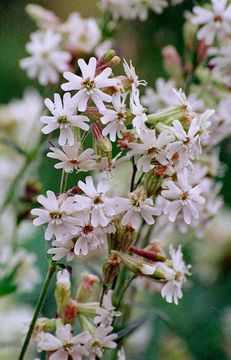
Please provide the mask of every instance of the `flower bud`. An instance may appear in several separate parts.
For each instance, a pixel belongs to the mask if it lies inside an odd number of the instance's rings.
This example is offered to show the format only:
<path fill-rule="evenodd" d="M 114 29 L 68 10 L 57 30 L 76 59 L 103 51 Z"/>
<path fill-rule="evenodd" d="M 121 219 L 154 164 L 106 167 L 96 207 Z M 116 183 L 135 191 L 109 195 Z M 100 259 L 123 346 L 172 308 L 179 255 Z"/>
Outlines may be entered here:
<path fill-rule="evenodd" d="M 151 263 L 146 262 L 141 258 L 132 256 L 122 252 L 112 251 L 112 254 L 116 254 L 120 260 L 125 266 L 127 269 L 136 275 L 149 275 L 154 274 L 156 266 Z"/>
<path fill-rule="evenodd" d="M 148 198 L 149 197 L 153 195 L 157 195 L 158 192 L 161 186 L 162 180 L 161 176 L 157 176 L 155 173 L 155 170 L 146 174 L 144 178 L 144 186 L 147 193 Z"/>
<path fill-rule="evenodd" d="M 169 46 L 164 47 L 162 51 L 164 64 L 165 70 L 169 76 L 174 78 L 176 79 L 180 79 L 182 76 L 182 67 L 180 55 L 178 53 L 175 47 L 171 45 L 167 45 Z"/>
<path fill-rule="evenodd" d="M 67 303 L 71 296 L 71 289 L 70 276 L 69 272 L 65 269 L 63 270 L 58 272 L 57 275 L 57 279 L 56 286 L 55 295 L 57 306 L 57 311 L 59 316 L 63 318 L 64 316 L 65 307 Z"/>
<path fill-rule="evenodd" d="M 190 22 L 191 21 L 186 21 L 183 27 L 183 33 L 184 41 L 186 48 L 190 51 L 192 51 L 195 47 L 195 43 L 196 35 L 198 27 Z"/>
<path fill-rule="evenodd" d="M 76 300 L 83 303 L 86 302 L 91 295 L 93 290 L 94 290 L 95 285 L 100 281 L 98 277 L 94 275 L 87 272 L 85 272 L 81 274 L 81 280 L 79 286 L 77 290 L 76 296 Z"/>
<path fill-rule="evenodd" d="M 77 304 L 78 310 L 78 314 L 84 315 L 84 316 L 88 317 L 92 317 L 96 316 L 96 310 L 99 306 L 99 303 L 97 302 L 91 302 L 87 303 L 79 303 Z"/>
<path fill-rule="evenodd" d="M 48 332 L 53 330 L 56 324 L 56 319 L 51 319 L 43 317 L 42 318 L 38 318 L 35 325 L 34 330 L 34 332 L 35 334 L 42 331 L 46 332 L 46 331 Z"/>
<path fill-rule="evenodd" d="M 117 275 L 119 273 L 120 265 L 120 260 L 118 256 L 117 257 L 117 252 L 112 252 L 104 263 L 103 268 L 104 279 L 104 283 L 106 286 L 110 284 Z"/>
<path fill-rule="evenodd" d="M 46 9 L 39 5 L 33 4 L 28 4 L 25 9 L 28 14 L 38 25 L 38 26 L 46 28 L 49 27 L 55 27 L 60 24 L 60 20 L 59 19 L 53 12 Z"/>
<path fill-rule="evenodd" d="M 96 150 L 98 154 L 99 155 L 108 157 L 108 159 L 112 160 L 112 144 L 108 137 L 103 136 L 101 124 L 97 121 L 93 124 L 92 125 L 92 130 L 96 144 Z"/>
<path fill-rule="evenodd" d="M 73 324 L 75 320 L 77 315 L 78 305 L 77 301 L 73 300 L 74 299 L 69 299 L 65 305 L 64 310 L 64 323 L 68 323 Z"/>

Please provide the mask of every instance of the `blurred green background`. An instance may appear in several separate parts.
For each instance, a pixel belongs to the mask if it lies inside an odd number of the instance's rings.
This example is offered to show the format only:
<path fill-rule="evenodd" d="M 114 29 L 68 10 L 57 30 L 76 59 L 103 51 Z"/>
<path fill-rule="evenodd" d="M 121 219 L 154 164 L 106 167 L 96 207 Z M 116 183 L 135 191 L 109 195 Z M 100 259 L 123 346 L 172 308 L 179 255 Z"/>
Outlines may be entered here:
<path fill-rule="evenodd" d="M 150 322 L 153 333 L 146 351 L 130 359 L 155 360 L 176 360 L 180 359 L 221 360 L 230 358 L 224 350 L 224 338 L 222 330 L 222 320 L 224 309 L 231 305 L 231 254 L 227 253 L 226 259 L 220 265 L 220 274 L 215 283 L 209 284 L 202 282 L 196 274 L 191 277 L 192 283 L 190 287 L 185 289 L 184 297 L 178 306 L 166 304 L 158 295 L 146 297 L 146 303 L 150 304 L 151 309 L 160 308 L 170 319 L 170 323 L 165 321 L 150 310 Z M 167 9 L 162 15 L 151 14 L 147 22 L 123 22 L 118 33 L 118 38 L 120 39 L 118 51 L 122 58 L 132 59 L 141 78 L 147 80 L 150 86 L 154 86 L 155 79 L 160 76 L 165 76 L 161 60 L 161 48 L 166 45 L 171 44 L 175 45 L 180 53 L 182 52 L 182 25 L 184 21 L 183 12 L 187 9 L 191 9 L 192 4 L 191 0 L 186 0 L 184 4 Z M 29 85 L 37 87 L 44 97 L 46 89 L 39 88 L 36 81 L 29 80 L 24 72 L 18 66 L 20 59 L 25 56 L 25 45 L 28 40 L 30 32 L 37 28 L 24 12 L 25 5 L 32 2 L 21 0 L 0 0 L 0 85 L 0 103 L 6 103 L 13 98 L 21 96 L 25 87 Z M 95 1 L 87 0 L 51 0 L 47 1 L 32 1 L 53 10 L 64 20 L 71 11 L 78 11 L 84 16 L 94 16 L 97 10 Z M 43 192 L 47 189 L 58 190 L 59 182 L 59 173 L 53 169 L 53 162 L 46 158 L 40 167 L 38 176 L 44 185 Z M 227 169 L 222 192 L 227 207 L 231 204 L 231 142 L 227 141 L 222 146 L 221 157 L 222 161 L 227 164 Z M 38 231 L 35 238 L 28 243 L 28 249 L 37 252 L 39 259 L 39 266 L 46 270 L 45 246 L 42 231 Z M 22 301 L 27 301 L 34 305 L 38 296 L 39 288 L 31 295 L 23 296 Z M 45 308 L 45 315 L 51 311 L 53 302 L 52 296 L 48 296 Z M 185 244 L 187 260 L 192 263 L 190 246 Z M 183 340 L 184 346 L 177 340 L 175 336 Z M 196 242 L 201 240 L 191 239 Z M 182 351 L 185 345 L 186 351 Z M 231 333 L 229 335 L 231 344 Z"/>

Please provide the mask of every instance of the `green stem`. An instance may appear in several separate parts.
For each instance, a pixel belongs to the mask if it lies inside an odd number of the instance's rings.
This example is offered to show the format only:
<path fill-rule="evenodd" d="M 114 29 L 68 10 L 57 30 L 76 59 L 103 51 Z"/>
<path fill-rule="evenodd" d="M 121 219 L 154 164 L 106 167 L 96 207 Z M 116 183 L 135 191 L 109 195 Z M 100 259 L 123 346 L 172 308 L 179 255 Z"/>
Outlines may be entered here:
<path fill-rule="evenodd" d="M 64 193 L 66 190 L 68 177 L 68 173 L 63 170 L 62 173 L 60 187 L 60 194 Z"/>
<path fill-rule="evenodd" d="M 45 298 L 47 294 L 51 279 L 56 270 L 56 263 L 52 262 L 51 262 L 49 266 L 49 267 L 45 281 L 38 300 L 33 317 L 28 331 L 23 344 L 18 360 L 23 360 L 25 354 L 29 344 L 36 322 L 40 312 L 45 300 Z"/>
<path fill-rule="evenodd" d="M 127 280 L 127 283 L 126 281 L 125 285 L 120 294 L 116 305 L 116 309 L 119 309 L 121 301 L 126 291 L 135 277 L 137 276 L 133 275 Z"/>

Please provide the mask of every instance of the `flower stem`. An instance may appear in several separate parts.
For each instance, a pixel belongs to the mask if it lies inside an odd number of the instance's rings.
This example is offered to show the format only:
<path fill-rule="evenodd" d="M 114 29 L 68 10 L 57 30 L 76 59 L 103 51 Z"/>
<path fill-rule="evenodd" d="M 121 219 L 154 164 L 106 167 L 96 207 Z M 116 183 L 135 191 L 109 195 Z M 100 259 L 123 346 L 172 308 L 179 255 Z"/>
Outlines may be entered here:
<path fill-rule="evenodd" d="M 28 331 L 23 344 L 18 360 L 23 360 L 25 354 L 29 344 L 35 325 L 41 309 L 43 305 L 47 294 L 51 279 L 56 270 L 56 263 L 52 262 L 51 262 L 49 266 L 49 267 L 45 281 L 41 292 L 37 303 L 33 317 Z"/>

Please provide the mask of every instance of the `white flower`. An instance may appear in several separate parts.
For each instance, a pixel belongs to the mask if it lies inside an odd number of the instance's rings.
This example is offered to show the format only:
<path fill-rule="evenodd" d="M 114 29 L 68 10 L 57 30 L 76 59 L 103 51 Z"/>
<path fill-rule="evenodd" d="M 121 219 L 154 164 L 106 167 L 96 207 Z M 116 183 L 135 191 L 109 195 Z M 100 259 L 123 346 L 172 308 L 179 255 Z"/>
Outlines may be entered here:
<path fill-rule="evenodd" d="M 107 124 L 103 130 L 102 134 L 105 136 L 109 135 L 111 141 L 116 141 L 116 136 L 117 134 L 118 138 L 122 138 L 122 133 L 126 131 L 125 120 L 126 122 L 127 116 L 127 111 L 125 103 L 126 99 L 126 95 L 122 95 L 118 93 L 112 96 L 112 104 L 114 108 L 115 109 L 106 109 L 102 111 L 103 117 L 99 118 L 103 124 Z"/>
<path fill-rule="evenodd" d="M 117 344 L 113 341 L 117 338 L 117 334 L 115 334 L 111 333 L 114 327 L 110 326 L 106 326 L 100 325 L 95 330 L 92 336 L 91 340 L 92 344 L 90 348 L 90 360 L 96 360 L 97 357 L 100 358 L 103 356 L 105 347 L 106 348 L 112 349 L 116 348 Z"/>
<path fill-rule="evenodd" d="M 133 92 L 136 92 L 137 88 L 141 85 L 146 86 L 146 84 L 147 84 L 145 80 L 139 80 L 139 79 L 136 73 L 135 68 L 130 60 L 130 66 L 125 59 L 123 65 L 125 73 L 128 79 Z"/>
<path fill-rule="evenodd" d="M 90 54 L 99 43 L 101 38 L 101 33 L 98 24 L 94 18 L 83 19 L 78 12 L 72 12 L 66 22 L 62 25 L 61 29 L 62 33 L 64 33 L 67 38 L 65 45 L 65 49 L 66 48 L 73 53 L 83 53 Z"/>
<path fill-rule="evenodd" d="M 9 116 L 13 126 L 12 128 L 15 130 L 15 134 L 16 142 L 24 149 L 34 149 L 38 144 L 41 132 L 41 125 L 39 119 L 42 113 L 43 107 L 43 102 L 41 96 L 35 89 L 29 88 L 24 91 L 23 98 L 19 100 L 17 99 L 12 100 L 8 105 Z M 6 126 L 10 127 L 10 122 L 8 118 Z M 2 127 L 4 128 L 4 124 Z M 14 124 L 12 123 L 17 122 Z M 2 120 L 1 123 L 2 126 Z"/>
<path fill-rule="evenodd" d="M 91 219 L 89 211 L 81 211 L 78 216 L 78 218 L 81 223 L 78 227 L 78 231 L 74 239 L 75 243 L 74 252 L 77 255 L 87 255 L 89 251 L 90 250 L 94 250 L 98 247 L 105 241 L 106 241 L 106 234 L 102 228 L 97 228 L 92 226 L 91 221 Z"/>
<path fill-rule="evenodd" d="M 202 189 L 200 185 L 198 185 L 191 187 L 188 182 L 188 170 L 185 168 L 177 173 L 177 182 L 175 183 L 169 179 L 165 180 L 165 186 L 169 189 L 165 190 L 162 190 L 161 195 L 170 202 L 165 206 L 164 211 L 165 215 L 168 215 L 169 221 L 174 222 L 176 218 L 181 211 L 183 212 L 183 217 L 186 224 L 191 224 L 191 218 L 197 219 L 199 216 L 199 211 L 200 205 L 204 204 L 205 200 L 203 196 L 201 196 Z"/>
<path fill-rule="evenodd" d="M 168 2 L 165 0 L 148 0 L 144 1 L 140 0 L 135 0 L 135 10 L 138 18 L 143 21 L 147 19 L 148 15 L 148 12 L 149 8 L 158 14 L 162 13 L 164 8 L 168 6 Z"/>
<path fill-rule="evenodd" d="M 66 325 L 58 327 L 56 331 L 56 336 L 53 335 L 47 332 L 41 332 L 39 335 L 39 339 L 37 344 L 39 351 L 50 351 L 53 353 L 49 356 L 49 360 L 67 360 L 69 356 L 73 359 L 81 360 L 83 355 L 86 356 L 90 353 L 87 348 L 87 344 L 91 337 L 89 332 L 83 332 L 73 337 L 72 334 L 72 329 L 70 324 L 66 324 Z"/>
<path fill-rule="evenodd" d="M 61 286 L 64 288 L 70 289 L 71 288 L 70 275 L 70 274 L 67 269 L 62 270 L 57 272 L 57 277 L 56 286 L 62 285 Z"/>
<path fill-rule="evenodd" d="M 45 240 L 51 240 L 53 235 L 56 235 L 57 240 L 61 240 L 64 235 L 69 234 L 75 235 L 77 233 L 77 229 L 76 225 L 80 223 L 77 218 L 73 216 L 76 209 L 72 197 L 68 197 L 60 196 L 58 199 L 52 191 L 47 191 L 47 197 L 40 195 L 38 197 L 38 202 L 43 205 L 44 209 L 38 208 L 31 211 L 32 215 L 38 216 L 33 222 L 34 226 L 39 226 L 48 223 L 48 225 L 45 234 Z"/>
<path fill-rule="evenodd" d="M 166 301 L 170 303 L 174 302 L 177 306 L 179 298 L 180 300 L 183 296 L 182 289 L 183 284 L 186 279 L 186 275 L 190 275 L 189 270 L 189 266 L 187 266 L 183 260 L 183 256 L 180 245 L 176 251 L 171 246 L 169 252 L 171 256 L 171 267 L 163 263 L 157 263 L 157 265 L 160 269 L 164 270 L 166 278 L 167 278 L 167 282 L 162 288 L 161 292 L 161 296 L 166 299 Z"/>
<path fill-rule="evenodd" d="M 31 41 L 27 44 L 26 48 L 31 57 L 28 57 L 21 60 L 20 64 L 21 68 L 25 69 L 29 77 L 32 78 L 38 77 L 39 83 L 43 85 L 54 84 L 59 81 L 59 74 L 69 69 L 69 63 L 71 60 L 71 55 L 65 51 L 61 51 L 60 47 L 62 39 L 61 35 L 50 29 L 44 32 L 36 32 L 31 35 Z"/>
<path fill-rule="evenodd" d="M 133 119 L 132 123 L 134 128 L 139 135 L 143 132 L 147 130 L 145 123 L 147 120 L 147 116 L 145 111 L 146 111 L 141 104 L 139 98 L 139 91 L 136 91 L 132 93 L 130 100 L 130 105 L 132 114 L 135 116 Z"/>
<path fill-rule="evenodd" d="M 54 104 L 49 98 L 45 99 L 45 104 L 52 114 L 54 116 L 41 116 L 41 122 L 47 125 L 42 128 L 42 132 L 45 134 L 48 134 L 55 130 L 59 128 L 60 130 L 59 141 L 59 145 L 64 146 L 67 142 L 70 146 L 74 145 L 74 136 L 73 132 L 72 127 L 77 127 L 83 130 L 88 130 L 90 126 L 86 124 L 89 120 L 86 116 L 80 115 L 76 115 L 76 114 L 70 94 L 71 93 L 65 93 L 62 101 L 59 94 L 54 94 Z"/>
<path fill-rule="evenodd" d="M 193 9 L 194 14 L 191 19 L 192 23 L 198 25 L 203 25 L 197 33 L 197 39 L 205 41 L 207 45 L 211 45 L 217 35 L 223 42 L 224 37 L 231 34 L 231 6 L 227 0 L 211 0 L 212 4 L 212 9 L 210 10 L 206 8 L 195 6 Z"/>
<path fill-rule="evenodd" d="M 167 150 L 168 155 L 167 156 L 170 160 L 176 153 L 180 157 L 180 161 L 181 167 L 190 165 L 190 159 L 194 159 L 198 155 L 201 153 L 201 149 L 199 141 L 199 132 L 200 128 L 198 122 L 198 118 L 194 117 L 191 123 L 187 133 L 186 132 L 183 127 L 179 120 L 173 120 L 173 133 L 176 137 L 176 141 L 168 145 Z"/>
<path fill-rule="evenodd" d="M 213 58 L 209 62 L 212 67 L 212 73 L 216 81 L 216 79 L 221 82 L 228 87 L 231 87 L 231 45 L 230 41 L 229 41 L 226 46 L 222 47 L 219 51 L 217 55 Z"/>
<path fill-rule="evenodd" d="M 142 171 L 147 172 L 154 168 L 156 164 L 161 163 L 159 164 L 165 165 L 169 163 L 166 156 L 166 150 L 165 152 L 166 147 L 170 142 L 174 140 L 174 137 L 167 131 L 162 131 L 158 137 L 156 135 L 156 130 L 148 130 L 139 136 L 143 143 L 132 143 L 128 145 L 132 150 L 127 154 L 131 156 L 138 155 L 143 155 L 139 159 L 137 163 L 137 169 Z"/>
<path fill-rule="evenodd" d="M 105 196 L 110 187 L 109 183 L 104 179 L 99 182 L 97 188 L 95 188 L 92 176 L 87 176 L 85 184 L 83 181 L 79 181 L 78 184 L 79 188 L 86 194 L 86 196 L 80 195 L 75 195 L 76 208 L 79 212 L 85 209 L 91 210 L 91 224 L 95 227 L 100 226 L 104 227 L 108 225 L 110 221 L 112 216 L 115 215 L 114 203 L 113 199 Z"/>
<path fill-rule="evenodd" d="M 119 312 L 115 311 L 115 307 L 112 304 L 112 296 L 113 292 L 112 290 L 108 290 L 106 294 L 104 295 L 102 304 L 101 306 L 96 308 L 96 312 L 97 316 L 94 318 L 94 322 L 96 325 L 101 324 L 99 325 L 107 326 L 111 325 L 115 316 L 119 316 L 122 314 Z"/>
<path fill-rule="evenodd" d="M 57 169 L 62 169 L 66 172 L 71 173 L 74 169 L 78 171 L 88 171 L 93 168 L 96 163 L 94 159 L 93 158 L 94 150 L 89 148 L 85 150 L 81 153 L 79 155 L 79 151 L 81 146 L 81 144 L 77 142 L 72 146 L 66 145 L 62 147 L 62 150 L 54 147 L 49 148 L 53 152 L 50 152 L 46 155 L 51 158 L 60 160 L 61 162 L 57 163 L 54 167 Z"/>
<path fill-rule="evenodd" d="M 141 99 L 142 104 L 149 109 L 150 113 L 151 112 L 157 111 L 170 106 L 176 105 L 176 101 L 174 96 L 173 95 L 173 89 L 175 85 L 173 80 L 166 81 L 162 78 L 158 78 L 156 81 L 156 91 L 149 87 L 146 89 L 145 94 Z"/>
<path fill-rule="evenodd" d="M 73 96 L 73 100 L 79 111 L 85 111 L 88 103 L 89 99 L 92 99 L 95 104 L 100 111 L 104 110 L 105 108 L 104 102 L 111 102 L 112 99 L 111 96 L 100 90 L 117 85 L 117 80 L 109 77 L 112 72 L 111 68 L 107 68 L 102 71 L 99 75 L 96 75 L 96 67 L 97 61 L 95 57 L 91 57 L 88 64 L 82 59 L 78 59 L 78 64 L 82 73 L 82 77 L 74 74 L 70 72 L 64 72 L 63 77 L 69 81 L 61 86 L 64 91 L 75 90 L 79 91 Z"/>
<path fill-rule="evenodd" d="M 63 236 L 62 240 L 56 240 L 52 241 L 52 248 L 48 249 L 47 253 L 53 255 L 52 259 L 55 261 L 59 261 L 61 259 L 66 256 L 68 262 L 69 261 L 73 260 L 73 259 L 75 255 L 74 252 L 74 247 L 75 245 L 72 239 L 68 234 L 67 236 Z"/>
<path fill-rule="evenodd" d="M 220 142 L 227 137 L 231 136 L 231 121 L 230 112 L 231 100 L 231 96 L 226 97 L 220 100 L 220 101 L 216 112 L 212 119 L 211 123 L 211 131 L 210 136 L 208 140 L 208 144 L 213 146 L 218 144 Z"/>
<path fill-rule="evenodd" d="M 138 189 L 128 195 L 128 199 L 124 198 L 117 198 L 118 203 L 117 204 L 117 209 L 118 213 L 126 212 L 125 213 L 122 218 L 121 223 L 124 226 L 128 224 L 130 225 L 135 229 L 139 228 L 140 220 L 143 218 L 147 224 L 151 225 L 154 224 L 154 220 L 153 215 L 157 216 L 160 215 L 160 210 L 153 206 L 153 202 L 151 198 L 147 198 L 147 197 L 143 189 Z"/>

